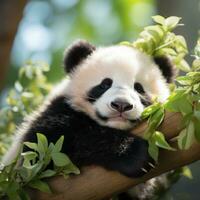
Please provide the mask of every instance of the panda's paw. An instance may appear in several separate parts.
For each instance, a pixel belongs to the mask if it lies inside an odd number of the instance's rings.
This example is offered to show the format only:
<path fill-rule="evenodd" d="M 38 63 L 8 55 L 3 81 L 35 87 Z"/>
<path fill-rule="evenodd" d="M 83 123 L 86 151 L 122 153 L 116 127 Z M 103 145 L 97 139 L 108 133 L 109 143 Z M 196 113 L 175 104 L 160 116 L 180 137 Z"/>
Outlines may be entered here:
<path fill-rule="evenodd" d="M 142 176 L 146 174 L 153 168 L 155 168 L 155 166 L 154 162 L 150 159 L 146 160 L 142 160 L 134 158 L 133 157 L 134 161 L 126 161 L 122 164 L 121 162 L 118 167 L 118 169 L 121 174 L 122 172 L 122 174 L 132 178 L 137 178 Z"/>
<path fill-rule="evenodd" d="M 119 157 L 121 158 L 117 164 L 118 171 L 127 176 L 135 178 L 140 177 L 144 175 L 149 172 L 152 168 L 155 168 L 155 163 L 153 159 L 149 156 L 148 149 L 148 142 L 140 138 L 134 138 L 134 140 L 125 153 Z"/>

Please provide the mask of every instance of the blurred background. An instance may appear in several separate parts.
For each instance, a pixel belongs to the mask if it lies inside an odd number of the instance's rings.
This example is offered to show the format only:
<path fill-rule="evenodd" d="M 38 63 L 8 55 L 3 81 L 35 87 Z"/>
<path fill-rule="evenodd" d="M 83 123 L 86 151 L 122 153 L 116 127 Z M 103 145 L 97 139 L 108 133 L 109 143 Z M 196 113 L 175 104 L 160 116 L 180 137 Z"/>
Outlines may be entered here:
<path fill-rule="evenodd" d="M 136 38 L 143 27 L 152 24 L 151 16 L 159 14 L 165 17 L 175 15 L 183 18 L 181 22 L 186 25 L 178 28 L 176 32 L 184 36 L 188 43 L 189 51 L 194 47 L 198 36 L 198 31 L 200 27 L 200 0 L 169 0 L 165 1 L 157 0 L 31 0 L 27 1 L 23 0 L 0 0 L 0 88 L 1 94 L 0 98 L 4 97 L 10 87 L 12 87 L 17 77 L 19 68 L 28 60 L 45 62 L 49 64 L 51 68 L 47 75 L 49 81 L 54 83 L 63 77 L 62 62 L 63 51 L 70 43 L 79 38 L 85 39 L 98 46 L 105 45 L 115 44 L 122 41 L 132 41 Z M 199 199 L 200 172 L 199 171 L 200 164 L 197 163 L 190 166 L 193 173 L 193 179 L 189 180 L 188 178 L 182 177 L 178 183 L 176 183 L 162 199 Z M 190 55 L 187 60 L 191 61 Z"/>

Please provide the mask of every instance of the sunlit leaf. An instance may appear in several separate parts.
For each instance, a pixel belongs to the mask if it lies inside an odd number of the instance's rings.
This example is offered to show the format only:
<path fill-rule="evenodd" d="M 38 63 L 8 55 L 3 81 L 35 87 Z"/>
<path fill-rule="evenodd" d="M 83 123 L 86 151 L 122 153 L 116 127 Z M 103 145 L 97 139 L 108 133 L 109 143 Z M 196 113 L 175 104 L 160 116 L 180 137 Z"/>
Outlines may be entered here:
<path fill-rule="evenodd" d="M 155 103 L 151 105 L 146 108 L 145 109 L 142 114 L 142 118 L 144 119 L 148 117 L 157 111 L 160 107 L 160 103 Z"/>
<path fill-rule="evenodd" d="M 149 145 L 148 150 L 149 155 L 156 161 L 158 160 L 159 148 L 158 147 L 152 139 L 149 139 L 148 141 Z"/>
<path fill-rule="evenodd" d="M 165 18 L 159 15 L 154 16 L 152 17 L 155 22 L 160 24 L 163 25 L 165 24 Z"/>
<path fill-rule="evenodd" d="M 190 147 L 193 143 L 195 139 L 194 132 L 194 122 L 192 121 L 190 121 L 189 125 L 184 129 L 182 130 L 177 139 L 178 139 L 178 145 L 180 149 L 189 149 Z"/>
<path fill-rule="evenodd" d="M 188 177 L 186 178 L 192 179 L 193 178 L 192 173 L 189 167 L 188 166 L 185 166 L 182 168 L 182 172 L 183 176 Z"/>
<path fill-rule="evenodd" d="M 188 63 L 184 60 L 181 60 L 179 64 L 177 66 L 178 68 L 185 72 L 189 72 L 190 71 L 190 67 Z"/>
<path fill-rule="evenodd" d="M 28 142 L 24 142 L 24 145 L 30 148 L 31 149 L 36 150 L 34 151 L 38 151 L 38 145 L 36 143 Z"/>
<path fill-rule="evenodd" d="M 164 25 L 168 28 L 166 29 L 171 30 L 175 28 L 178 24 L 181 19 L 180 17 L 172 16 L 170 18 L 169 16 L 166 20 L 165 18 Z"/>
<path fill-rule="evenodd" d="M 152 136 L 152 141 L 153 139 L 155 143 L 158 147 L 169 150 L 174 150 L 172 151 L 176 150 L 170 146 L 165 139 L 164 135 L 160 132 L 158 131 L 156 131 Z"/>

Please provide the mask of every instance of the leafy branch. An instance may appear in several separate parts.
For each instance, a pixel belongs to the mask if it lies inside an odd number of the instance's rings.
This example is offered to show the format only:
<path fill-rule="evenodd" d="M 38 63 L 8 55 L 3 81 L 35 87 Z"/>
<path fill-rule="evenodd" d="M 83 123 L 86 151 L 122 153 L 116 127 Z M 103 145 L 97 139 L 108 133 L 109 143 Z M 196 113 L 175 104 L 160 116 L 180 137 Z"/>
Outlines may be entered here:
<path fill-rule="evenodd" d="M 196 138 L 200 142 L 200 75 L 200 39 L 195 48 L 194 53 L 195 61 L 194 59 L 191 69 L 188 64 L 184 59 L 184 57 L 188 51 L 186 42 L 184 38 L 171 32 L 173 29 L 182 24 L 179 24 L 180 18 L 173 16 L 165 19 L 163 16 L 154 16 L 153 20 L 159 24 L 147 27 L 140 33 L 140 38 L 133 43 L 121 43 L 135 47 L 148 54 L 155 56 L 168 56 L 177 68 L 186 72 L 189 72 L 184 76 L 179 76 L 176 80 L 179 84 L 178 88 L 173 84 L 174 90 L 164 104 L 157 102 L 145 109 L 142 115 L 143 119 L 148 118 L 148 126 L 144 138 L 148 139 L 149 145 L 149 154 L 157 161 L 159 152 L 159 148 L 162 148 L 175 151 L 175 149 L 170 146 L 161 132 L 157 130 L 164 118 L 165 111 L 176 112 L 180 112 L 183 116 L 182 126 L 184 127 L 177 138 L 178 146 L 181 149 L 188 149 Z"/>
<path fill-rule="evenodd" d="M 43 192 L 51 193 L 51 190 L 49 186 L 44 180 L 45 178 L 54 177 L 52 176 L 62 175 L 66 178 L 68 178 L 69 174 L 79 174 L 80 172 L 78 168 L 71 162 L 67 155 L 61 152 L 62 147 L 64 140 L 64 136 L 61 136 L 55 144 L 51 143 L 48 145 L 47 139 L 44 135 L 37 133 L 37 143 L 25 142 L 23 143 L 31 150 L 24 153 L 20 151 L 20 152 L 16 159 L 12 163 L 7 166 L 1 166 L 2 168 L 0 175 L 0 197 L 7 196 L 11 199 L 17 199 L 15 200 L 26 199 L 30 199 L 24 188 L 29 187 L 37 189 Z M 51 162 L 53 162 L 53 169 L 47 169 Z"/>
<path fill-rule="evenodd" d="M 21 122 L 24 117 L 26 116 L 33 110 L 43 101 L 45 97 L 49 92 L 51 88 L 51 84 L 47 80 L 45 73 L 49 71 L 49 66 L 45 64 L 40 62 L 40 63 L 28 61 L 24 66 L 20 68 L 18 78 L 15 83 L 13 88 L 9 90 L 8 95 L 7 93 L 6 102 L 2 106 L 0 110 L 0 158 L 5 153 L 9 146 L 11 142 L 11 138 L 16 129 L 17 125 Z"/>

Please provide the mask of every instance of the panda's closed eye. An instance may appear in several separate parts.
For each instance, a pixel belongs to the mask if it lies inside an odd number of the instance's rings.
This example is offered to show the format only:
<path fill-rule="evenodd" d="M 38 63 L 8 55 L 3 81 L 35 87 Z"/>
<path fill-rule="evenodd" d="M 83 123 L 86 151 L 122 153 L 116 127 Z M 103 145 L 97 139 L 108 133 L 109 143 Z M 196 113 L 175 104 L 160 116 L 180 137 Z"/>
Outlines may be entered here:
<path fill-rule="evenodd" d="M 145 93 L 143 86 L 138 82 L 135 82 L 134 84 L 134 88 L 138 93 L 143 94 Z"/>
<path fill-rule="evenodd" d="M 90 90 L 87 94 L 87 100 L 92 103 L 93 102 L 97 101 L 95 100 L 97 99 L 104 93 L 112 86 L 112 81 L 113 83 L 112 79 L 108 78 L 106 78 L 102 80 L 100 84 L 97 85 L 90 89 Z"/>

